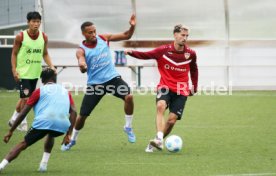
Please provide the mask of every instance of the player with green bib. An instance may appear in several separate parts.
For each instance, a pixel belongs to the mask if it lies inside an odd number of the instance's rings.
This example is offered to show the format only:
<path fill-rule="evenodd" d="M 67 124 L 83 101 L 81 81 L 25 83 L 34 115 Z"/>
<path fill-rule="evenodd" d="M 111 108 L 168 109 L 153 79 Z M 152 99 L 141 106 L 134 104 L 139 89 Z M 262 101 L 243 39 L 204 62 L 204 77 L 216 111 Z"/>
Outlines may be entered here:
<path fill-rule="evenodd" d="M 16 35 L 13 47 L 11 59 L 12 71 L 15 80 L 18 84 L 20 92 L 20 98 L 16 105 L 16 109 L 13 115 L 9 121 L 9 125 L 12 126 L 21 110 L 24 106 L 28 98 L 36 88 L 37 81 L 40 76 L 42 69 L 42 57 L 48 66 L 55 70 L 48 53 L 47 47 L 48 39 L 45 33 L 38 31 L 41 23 L 41 16 L 38 12 L 34 11 L 27 14 L 28 29 Z M 27 122 L 26 117 L 17 129 L 21 131 L 27 131 Z"/>

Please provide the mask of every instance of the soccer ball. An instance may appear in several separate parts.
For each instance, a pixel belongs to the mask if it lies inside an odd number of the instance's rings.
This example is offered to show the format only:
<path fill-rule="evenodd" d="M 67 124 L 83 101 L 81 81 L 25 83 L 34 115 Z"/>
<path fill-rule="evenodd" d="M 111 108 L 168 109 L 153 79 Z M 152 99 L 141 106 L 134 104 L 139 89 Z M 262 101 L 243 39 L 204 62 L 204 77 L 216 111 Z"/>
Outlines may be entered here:
<path fill-rule="evenodd" d="M 183 143 L 181 138 L 179 136 L 175 135 L 172 135 L 168 137 L 165 141 L 165 147 L 166 147 L 168 151 L 173 152 L 179 152 L 182 148 Z"/>

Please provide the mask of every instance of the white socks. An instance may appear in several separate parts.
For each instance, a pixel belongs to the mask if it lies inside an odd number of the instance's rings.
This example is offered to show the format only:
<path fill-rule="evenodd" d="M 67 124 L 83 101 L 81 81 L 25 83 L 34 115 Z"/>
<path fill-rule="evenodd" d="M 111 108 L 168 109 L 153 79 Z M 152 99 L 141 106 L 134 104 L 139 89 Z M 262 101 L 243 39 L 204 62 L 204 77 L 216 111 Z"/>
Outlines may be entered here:
<path fill-rule="evenodd" d="M 14 122 L 17 118 L 19 114 L 20 113 L 15 110 L 10 120 Z M 27 116 L 26 116 L 21 123 L 21 124 L 26 123 L 27 123 Z"/>
<path fill-rule="evenodd" d="M 44 164 L 48 163 L 48 161 L 50 157 L 51 154 L 46 152 L 44 152 L 43 155 L 41 162 L 42 163 L 46 163 Z"/>
<path fill-rule="evenodd" d="M 5 159 L 4 158 L 0 164 L 0 169 L 4 169 L 9 163 L 9 161 Z"/>
<path fill-rule="evenodd" d="M 132 123 L 133 115 L 125 115 L 125 119 L 126 123 L 125 122 L 125 127 L 130 128 L 132 128 Z"/>
<path fill-rule="evenodd" d="M 157 138 L 161 139 L 162 140 L 163 140 L 164 134 L 164 133 L 160 131 L 158 132 L 157 133 Z"/>
<path fill-rule="evenodd" d="M 21 123 L 21 124 L 25 124 L 23 123 L 27 124 L 27 114 L 26 116 Z"/>
<path fill-rule="evenodd" d="M 20 114 L 15 110 L 10 120 L 15 121 L 16 120 L 18 115 Z"/>
<path fill-rule="evenodd" d="M 71 140 L 76 141 L 79 133 L 79 130 L 77 130 L 74 128 L 72 133 Z"/>

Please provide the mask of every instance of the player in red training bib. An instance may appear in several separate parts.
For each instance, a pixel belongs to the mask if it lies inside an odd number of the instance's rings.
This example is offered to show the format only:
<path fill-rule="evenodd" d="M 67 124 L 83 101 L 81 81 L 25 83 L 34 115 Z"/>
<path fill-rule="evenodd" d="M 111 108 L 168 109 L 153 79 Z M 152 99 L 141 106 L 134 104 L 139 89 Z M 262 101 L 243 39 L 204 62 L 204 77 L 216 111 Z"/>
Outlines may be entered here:
<path fill-rule="evenodd" d="M 181 24 L 175 26 L 173 31 L 174 37 L 174 41 L 173 43 L 161 46 L 153 50 L 147 52 L 143 52 L 131 50 L 126 50 L 125 54 L 136 58 L 145 60 L 150 59 L 155 59 L 157 63 L 158 69 L 161 76 L 160 81 L 157 87 L 156 105 L 157 109 L 156 123 L 157 133 L 156 137 L 152 140 L 151 140 L 146 149 L 146 152 L 153 152 L 154 147 L 159 150 L 163 150 L 163 139 L 170 133 L 174 126 L 177 120 L 180 120 L 182 116 L 187 98 L 197 92 L 198 80 L 198 72 L 197 61 L 196 53 L 186 45 L 186 43 L 189 33 L 189 29 Z M 170 112 L 168 116 L 168 119 L 165 123 L 164 113 L 168 107 Z M 189 83 L 189 73 L 191 76 L 192 88 L 190 88 Z"/>

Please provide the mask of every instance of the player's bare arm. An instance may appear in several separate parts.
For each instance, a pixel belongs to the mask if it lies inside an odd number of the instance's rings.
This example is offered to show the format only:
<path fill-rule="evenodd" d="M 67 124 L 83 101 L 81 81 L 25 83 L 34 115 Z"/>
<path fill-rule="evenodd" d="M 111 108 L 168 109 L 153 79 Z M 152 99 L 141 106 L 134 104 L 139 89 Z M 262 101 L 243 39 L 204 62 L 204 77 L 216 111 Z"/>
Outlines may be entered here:
<path fill-rule="evenodd" d="M 76 58 L 77 56 L 79 68 L 82 73 L 85 73 L 87 70 L 87 66 L 85 58 L 85 54 L 83 50 L 80 48 L 78 48 L 76 54 Z"/>
<path fill-rule="evenodd" d="M 45 41 L 43 54 L 43 58 L 46 64 L 52 69 L 56 71 L 56 69 L 52 63 L 51 59 L 48 52 L 48 38 L 45 33 Z"/>
<path fill-rule="evenodd" d="M 17 118 L 8 132 L 4 137 L 3 141 L 6 143 L 8 143 L 13 133 L 13 132 L 17 127 L 23 120 L 31 109 L 32 109 L 32 106 L 28 105 L 25 105 L 23 109 L 20 113 Z"/>
<path fill-rule="evenodd" d="M 70 115 L 69 119 L 71 124 L 63 140 L 62 144 L 65 143 L 63 144 L 68 144 L 70 142 L 70 138 L 72 133 L 73 127 L 74 127 L 77 115 L 77 113 L 75 105 L 70 105 Z"/>
<path fill-rule="evenodd" d="M 130 27 L 128 30 L 122 33 L 114 34 L 104 34 L 102 35 L 106 40 L 111 41 L 116 41 L 127 40 L 131 38 L 134 32 L 136 24 L 136 17 L 133 13 L 129 21 Z"/>
<path fill-rule="evenodd" d="M 20 81 L 19 80 L 19 75 L 17 71 L 16 70 L 17 56 L 20 48 L 22 44 L 21 42 L 22 40 L 22 36 L 19 34 L 15 36 L 17 37 L 15 38 L 12 52 L 11 59 L 12 70 L 13 76 L 16 82 Z"/>

